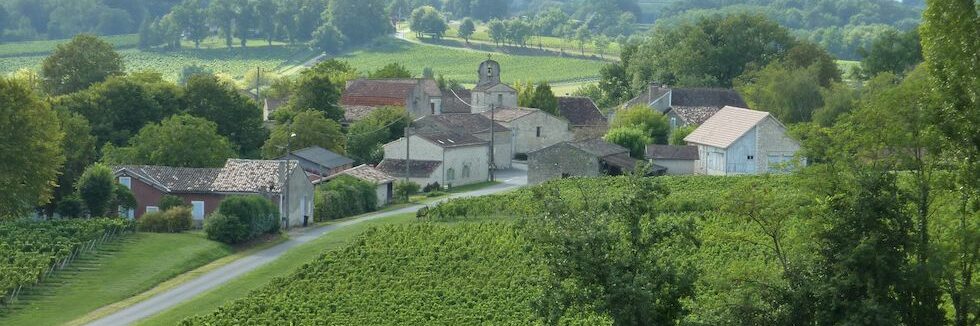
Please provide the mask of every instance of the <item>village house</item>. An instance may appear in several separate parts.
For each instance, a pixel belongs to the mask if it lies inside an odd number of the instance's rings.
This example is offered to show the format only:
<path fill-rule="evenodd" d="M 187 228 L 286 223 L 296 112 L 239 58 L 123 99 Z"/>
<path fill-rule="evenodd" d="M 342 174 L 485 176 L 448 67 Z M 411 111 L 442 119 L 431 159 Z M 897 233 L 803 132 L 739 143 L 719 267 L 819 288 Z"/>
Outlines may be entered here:
<path fill-rule="evenodd" d="M 630 157 L 629 150 L 621 146 L 606 142 L 600 139 L 560 143 L 529 153 L 528 166 L 528 184 L 538 184 L 552 179 L 574 177 L 595 177 L 605 175 L 619 175 L 634 170 L 642 161 Z M 654 173 L 662 173 L 664 169 L 656 166 Z"/>
<path fill-rule="evenodd" d="M 345 110 L 368 107 L 373 108 L 378 108 L 386 106 L 394 106 L 403 107 L 413 118 L 442 113 L 442 93 L 436 81 L 431 79 L 424 79 L 410 78 L 408 79 L 356 79 L 348 82 L 342 95 L 340 103 Z"/>
<path fill-rule="evenodd" d="M 368 165 L 362 165 L 351 168 L 330 176 L 326 178 L 325 183 L 337 177 L 346 175 L 369 183 L 375 185 L 377 198 L 377 207 L 382 207 L 391 203 L 393 196 L 393 184 L 395 180 L 393 177 L 382 171 Z"/>
<path fill-rule="evenodd" d="M 512 139 L 510 143 L 512 147 L 511 151 L 517 156 L 526 157 L 528 153 L 562 142 L 572 140 L 573 134 L 567 121 L 556 117 L 541 110 L 528 108 L 514 108 L 504 107 L 480 113 L 485 117 L 491 118 L 511 130 Z"/>
<path fill-rule="evenodd" d="M 683 145 L 667 145 L 651 144 L 646 147 L 645 156 L 651 163 L 664 167 L 667 175 L 685 175 L 694 174 L 695 164 L 699 159 L 697 146 Z"/>
<path fill-rule="evenodd" d="M 332 175 L 351 168 L 354 162 L 354 160 L 318 146 L 314 146 L 296 151 L 291 151 L 288 155 L 278 158 L 278 160 L 293 160 L 297 161 L 305 172 L 309 175 L 311 180 L 315 180 Z"/>
<path fill-rule="evenodd" d="M 187 168 L 139 165 L 118 166 L 113 169 L 119 183 L 129 188 L 135 195 L 137 206 L 129 217 L 138 218 L 149 212 L 158 211 L 161 198 L 165 195 L 173 195 L 181 199 L 192 208 L 192 217 L 199 225 L 209 215 L 218 208 L 224 198 L 234 195 L 260 195 L 271 199 L 279 208 L 284 227 L 301 226 L 305 220 L 313 221 L 313 185 L 297 161 L 257 160 L 229 159 L 223 168 Z"/>
<path fill-rule="evenodd" d="M 759 174 L 784 171 L 800 147 L 799 143 L 788 136 L 786 127 L 770 114 L 766 112 L 726 106 L 702 124 L 684 139 L 688 144 L 697 146 L 699 159 L 695 165 L 695 172 L 701 174 L 718 175 Z"/>
<path fill-rule="evenodd" d="M 706 121 L 725 106 L 742 107 L 748 107 L 743 98 L 734 89 L 718 88 L 690 88 L 670 87 L 658 84 L 651 84 L 644 92 L 623 104 L 623 108 L 639 105 L 647 105 L 661 113 L 668 116 L 671 128 L 675 128 L 689 125 L 698 126 Z"/>
<path fill-rule="evenodd" d="M 493 130 L 494 161 L 496 169 L 510 169 L 513 156 L 512 130 L 480 114 L 443 114 L 419 118 L 412 122 L 415 131 L 421 133 L 454 133 L 469 134 L 487 142 L 491 141 L 491 126 Z"/>
<path fill-rule="evenodd" d="M 602 137 L 608 130 L 608 120 L 602 113 L 594 102 L 590 98 L 584 97 L 575 97 L 563 96 L 557 98 L 558 104 L 559 116 L 567 120 L 574 135 L 574 140 L 584 140 Z"/>
<path fill-rule="evenodd" d="M 404 137 L 384 145 L 384 160 L 378 165 L 378 169 L 398 179 L 405 178 L 406 159 L 411 162 L 409 173 L 410 180 L 422 186 L 437 183 L 442 186 L 459 186 L 489 181 L 488 175 L 490 166 L 489 159 L 488 141 L 481 139 L 469 134 L 448 132 L 431 132 L 427 131 L 414 133 L 409 136 L 407 145 Z M 406 149 L 412 154 L 406 157 Z"/>

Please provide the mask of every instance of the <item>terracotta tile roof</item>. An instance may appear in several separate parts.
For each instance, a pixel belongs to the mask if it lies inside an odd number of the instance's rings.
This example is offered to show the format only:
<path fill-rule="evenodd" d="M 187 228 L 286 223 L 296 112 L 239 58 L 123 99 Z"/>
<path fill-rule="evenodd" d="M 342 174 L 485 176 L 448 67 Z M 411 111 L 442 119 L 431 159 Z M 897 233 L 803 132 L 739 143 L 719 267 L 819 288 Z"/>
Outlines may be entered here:
<path fill-rule="evenodd" d="M 698 148 L 696 146 L 674 145 L 663 145 L 653 144 L 646 147 L 646 158 L 656 160 L 699 160 Z"/>
<path fill-rule="evenodd" d="M 770 116 L 768 112 L 758 111 L 741 108 L 726 106 L 706 121 L 683 140 L 689 143 L 701 144 L 721 148 L 728 148 L 729 146 L 762 121 Z"/>
<path fill-rule="evenodd" d="M 342 96 L 341 101 L 341 105 L 370 106 L 405 106 L 407 100 L 417 87 L 421 84 L 423 93 L 424 92 L 431 97 L 441 97 L 442 95 L 437 83 L 433 80 L 429 79 L 357 79 L 349 82 Z"/>
<path fill-rule="evenodd" d="M 226 193 L 250 193 L 268 191 L 271 184 L 273 193 L 280 193 L 285 183 L 284 174 L 288 176 L 298 165 L 298 161 L 288 161 L 270 160 L 257 160 L 229 159 L 213 183 L 212 191 Z"/>
<path fill-rule="evenodd" d="M 438 146 L 445 148 L 463 147 L 488 144 L 488 142 L 469 134 L 450 132 L 439 131 L 433 132 L 426 131 L 417 133 L 418 136 L 428 140 Z"/>
<path fill-rule="evenodd" d="M 570 125 L 575 126 L 603 126 L 608 124 L 606 117 L 601 112 L 596 105 L 590 98 L 584 97 L 558 97 L 558 105 L 560 116 L 569 121 Z"/>
<path fill-rule="evenodd" d="M 674 106 L 669 110 L 678 116 L 681 120 L 687 124 L 696 125 L 702 124 L 719 111 L 722 107 L 706 107 L 684 106 Z"/>
<path fill-rule="evenodd" d="M 471 107 L 466 104 L 472 101 L 472 95 L 471 91 L 464 89 L 454 89 L 452 90 L 447 90 L 441 104 L 443 113 L 472 113 Z"/>
<path fill-rule="evenodd" d="M 346 157 L 318 146 L 313 146 L 300 150 L 291 152 L 291 157 L 288 159 L 300 159 L 300 163 L 306 170 L 315 169 L 313 170 L 327 169 L 331 169 L 354 163 L 352 159 Z M 285 156 L 278 159 L 283 160 L 287 158 Z"/>
<path fill-rule="evenodd" d="M 367 165 L 360 165 L 326 178 L 329 180 L 335 178 L 341 175 L 346 175 L 375 184 L 384 184 L 394 182 L 395 178 L 381 170 Z"/>
<path fill-rule="evenodd" d="M 410 177 L 419 178 L 429 178 L 432 174 L 443 163 L 439 161 L 419 160 L 411 160 L 410 171 Z M 399 159 L 384 159 L 377 167 L 377 169 L 395 178 L 405 178 L 405 173 L 406 161 Z"/>
<path fill-rule="evenodd" d="M 434 131 L 473 134 L 488 132 L 492 123 L 495 132 L 504 131 L 511 130 L 497 122 L 492 121 L 487 117 L 478 113 L 473 114 L 469 113 L 455 113 L 453 114 L 430 115 L 415 120 L 411 123 L 421 131 Z"/>
<path fill-rule="evenodd" d="M 150 185 L 164 192 L 171 193 L 203 193 L 210 192 L 212 184 L 221 171 L 221 168 L 187 168 L 160 166 L 136 165 L 113 166 L 114 174 L 118 176 L 125 174 L 137 178 Z"/>
<path fill-rule="evenodd" d="M 541 111 L 540 110 L 531 108 L 497 108 L 492 111 L 493 119 L 496 121 L 510 122 L 533 113 Z M 486 111 L 481 113 L 484 117 L 489 118 L 491 117 L 491 111 Z"/>

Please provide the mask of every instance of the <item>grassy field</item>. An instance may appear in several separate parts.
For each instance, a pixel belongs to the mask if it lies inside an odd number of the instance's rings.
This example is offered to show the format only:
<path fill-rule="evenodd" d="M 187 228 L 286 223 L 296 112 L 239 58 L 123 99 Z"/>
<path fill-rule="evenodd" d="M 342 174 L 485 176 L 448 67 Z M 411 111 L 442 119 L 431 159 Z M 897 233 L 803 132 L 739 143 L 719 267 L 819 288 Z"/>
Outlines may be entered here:
<path fill-rule="evenodd" d="M 593 41 L 584 42 L 584 47 L 580 48 L 578 42 L 573 40 L 565 40 L 559 37 L 543 36 L 533 36 L 528 41 L 528 46 L 534 48 L 564 49 L 566 53 L 577 54 L 581 54 L 581 50 L 584 49 L 585 55 L 594 55 L 598 56 L 598 51 Z M 492 43 L 486 25 L 479 24 L 475 32 L 470 38 L 471 41 L 486 42 Z M 620 46 L 614 40 L 610 40 L 610 44 L 605 50 L 603 55 L 607 57 L 618 57 L 620 50 Z M 458 37 L 458 24 L 453 24 L 447 31 L 444 38 L 464 40 Z"/>
<path fill-rule="evenodd" d="M 406 224 L 415 221 L 415 215 L 411 213 L 392 216 L 357 224 L 339 229 L 317 239 L 292 249 L 276 260 L 193 299 L 146 320 L 140 321 L 138 325 L 175 325 L 183 319 L 192 316 L 211 312 L 218 307 L 236 299 L 244 297 L 250 292 L 265 285 L 275 278 L 288 275 L 305 264 L 320 256 L 323 251 L 344 247 L 353 239 L 370 228 L 381 225 L 400 224 Z"/>
<path fill-rule="evenodd" d="M 390 63 L 398 63 L 403 65 L 415 74 L 420 74 L 424 68 L 430 67 L 438 74 L 443 74 L 446 78 L 455 79 L 464 83 L 475 83 L 477 79 L 477 68 L 480 62 L 486 60 L 488 53 L 468 50 L 416 44 L 404 40 L 387 39 L 377 43 L 366 49 L 340 56 L 336 59 L 347 61 L 362 72 L 374 70 Z M 536 81 L 565 82 L 591 78 L 598 76 L 599 70 L 605 63 L 604 61 L 546 56 L 528 56 L 494 53 L 492 58 L 501 64 L 503 82 L 511 83 L 521 80 Z"/>
<path fill-rule="evenodd" d="M 41 286 L 21 296 L 21 301 L 7 314 L 0 314 L 0 325 L 49 325 L 65 323 L 106 305 L 125 299 L 149 289 L 157 284 L 232 253 L 231 247 L 206 239 L 198 233 L 167 234 L 135 233 L 109 244 L 94 254 L 82 257 L 68 268 L 56 274 Z"/>
<path fill-rule="evenodd" d="M 66 42 L 66 40 L 46 40 L 42 41 L 33 41 L 5 43 L 0 43 L 0 58 L 29 56 L 36 55 L 46 55 L 52 52 L 58 44 Z M 102 39 L 111 44 L 117 49 L 125 49 L 137 47 L 139 42 L 138 35 L 133 34 L 127 35 L 103 36 Z M 0 60 L 6 62 L 5 60 Z"/>

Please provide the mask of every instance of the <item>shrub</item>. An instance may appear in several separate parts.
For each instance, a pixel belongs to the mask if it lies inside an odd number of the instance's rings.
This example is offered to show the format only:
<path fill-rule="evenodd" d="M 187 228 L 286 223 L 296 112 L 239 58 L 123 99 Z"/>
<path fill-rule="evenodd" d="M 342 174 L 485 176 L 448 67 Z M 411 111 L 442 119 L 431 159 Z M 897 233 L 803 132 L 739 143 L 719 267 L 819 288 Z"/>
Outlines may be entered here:
<path fill-rule="evenodd" d="M 426 193 L 426 197 L 428 197 L 429 198 L 442 196 L 447 194 L 446 192 L 438 191 L 434 191 Z"/>
<path fill-rule="evenodd" d="M 317 190 L 315 197 L 315 213 L 316 211 L 315 221 L 319 222 L 337 219 L 344 217 L 344 213 L 342 207 L 344 205 L 341 194 L 336 190 Z"/>
<path fill-rule="evenodd" d="M 434 182 L 425 186 L 422 190 L 422 192 L 427 193 L 434 191 L 438 191 L 441 190 L 441 186 L 438 182 Z"/>
<path fill-rule="evenodd" d="M 349 176 L 340 176 L 323 185 L 318 189 L 315 197 L 316 209 L 315 221 L 324 221 L 362 214 L 376 210 L 377 206 L 377 194 L 375 191 L 375 185 Z"/>
<path fill-rule="evenodd" d="M 74 218 L 81 217 L 84 212 L 84 202 L 76 195 L 69 195 L 61 199 L 58 203 L 56 209 L 56 213 L 63 217 L 68 218 Z"/>
<path fill-rule="evenodd" d="M 178 206 L 165 211 L 146 213 L 138 220 L 138 230 L 142 232 L 171 233 L 177 233 L 188 230 L 192 227 L 193 223 L 191 209 L 184 206 Z"/>
<path fill-rule="evenodd" d="M 251 239 L 263 234 L 275 232 L 279 230 L 279 216 L 277 208 L 269 199 L 256 195 L 250 196 L 233 196 L 226 199 L 221 203 L 218 209 L 222 214 L 230 216 L 236 217 L 247 226 L 248 234 L 247 238 Z"/>
<path fill-rule="evenodd" d="M 180 206 L 189 206 L 180 198 L 176 196 L 172 195 L 163 195 L 158 205 L 160 210 L 165 211 L 169 210 L 172 208 Z"/>
<path fill-rule="evenodd" d="M 242 242 L 248 239 L 249 231 L 249 227 L 237 217 L 223 214 L 218 211 L 205 218 L 204 229 L 208 239 L 230 244 L 234 244 Z"/>
<path fill-rule="evenodd" d="M 397 181 L 394 186 L 395 196 L 400 200 L 406 200 L 409 196 L 414 195 L 419 191 L 420 187 L 418 184 L 410 181 Z"/>

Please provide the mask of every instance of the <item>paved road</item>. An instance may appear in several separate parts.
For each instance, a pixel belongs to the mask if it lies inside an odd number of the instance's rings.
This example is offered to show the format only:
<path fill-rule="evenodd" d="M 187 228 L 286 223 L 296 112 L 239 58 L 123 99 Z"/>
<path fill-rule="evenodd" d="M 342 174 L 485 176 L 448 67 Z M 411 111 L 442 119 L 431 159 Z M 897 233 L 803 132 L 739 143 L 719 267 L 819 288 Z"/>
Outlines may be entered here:
<path fill-rule="evenodd" d="M 161 312 L 225 283 L 276 259 L 290 249 L 341 228 L 388 216 L 415 212 L 424 205 L 416 205 L 408 207 L 364 216 L 356 219 L 321 227 L 304 230 L 297 232 L 288 240 L 280 244 L 239 259 L 171 289 L 161 293 L 95 321 L 88 325 L 128 325 Z M 513 169 L 498 172 L 497 179 L 503 183 L 482 189 L 453 195 L 448 198 L 480 196 L 503 192 L 526 184 L 527 180 L 526 165 L 516 163 Z"/>

